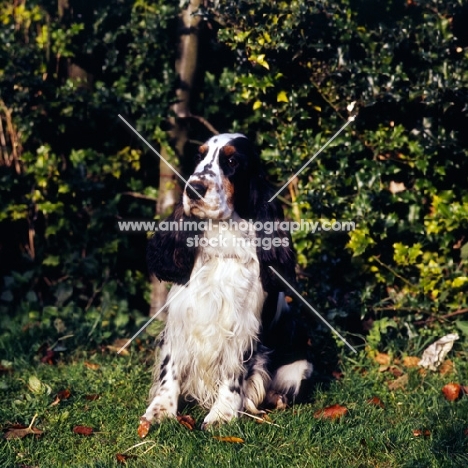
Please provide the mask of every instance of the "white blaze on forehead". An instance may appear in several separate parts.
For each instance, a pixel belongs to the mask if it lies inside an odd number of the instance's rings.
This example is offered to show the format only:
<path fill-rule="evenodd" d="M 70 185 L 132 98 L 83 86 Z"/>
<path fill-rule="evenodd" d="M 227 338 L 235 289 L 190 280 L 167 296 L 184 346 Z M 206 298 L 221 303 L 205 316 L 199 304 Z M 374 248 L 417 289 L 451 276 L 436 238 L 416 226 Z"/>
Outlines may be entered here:
<path fill-rule="evenodd" d="M 244 135 L 239 133 L 223 133 L 225 134 L 216 135 L 212 137 L 202 145 L 208 148 L 206 155 L 204 155 L 203 159 L 197 167 L 196 166 L 195 175 L 200 172 L 202 172 L 205 166 L 213 163 L 218 163 L 218 158 L 217 160 L 213 160 L 214 155 L 218 156 L 218 151 L 223 147 L 229 144 L 233 140 L 237 138 L 248 138 Z M 219 168 L 217 164 L 214 171 L 219 172 Z"/>
<path fill-rule="evenodd" d="M 216 148 L 220 148 L 227 145 L 231 140 L 238 138 L 246 138 L 246 136 L 242 134 L 238 133 L 226 133 L 218 135 L 217 135 L 210 138 L 204 145 L 208 145 L 211 150 L 211 147 Z"/>

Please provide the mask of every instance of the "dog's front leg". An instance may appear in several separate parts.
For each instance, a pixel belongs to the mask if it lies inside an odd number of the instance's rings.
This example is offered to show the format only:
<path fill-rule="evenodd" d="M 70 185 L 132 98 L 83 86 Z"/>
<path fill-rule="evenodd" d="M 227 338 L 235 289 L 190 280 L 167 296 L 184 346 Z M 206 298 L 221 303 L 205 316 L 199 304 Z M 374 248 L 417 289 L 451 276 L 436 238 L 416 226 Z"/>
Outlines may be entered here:
<path fill-rule="evenodd" d="M 180 392 L 179 376 L 177 374 L 176 367 L 169 354 L 163 347 L 161 350 L 161 356 L 164 356 L 160 366 L 160 370 L 150 391 L 150 403 L 141 419 L 142 422 L 151 423 L 155 422 L 158 423 L 165 417 L 175 417 L 177 414 L 177 404 Z"/>
<path fill-rule="evenodd" d="M 241 385 L 239 383 L 240 378 L 232 378 L 221 383 L 216 401 L 207 416 L 206 416 L 202 425 L 202 430 L 206 429 L 211 425 L 223 422 L 228 422 L 238 415 L 238 411 L 242 410 L 243 402 Z"/>

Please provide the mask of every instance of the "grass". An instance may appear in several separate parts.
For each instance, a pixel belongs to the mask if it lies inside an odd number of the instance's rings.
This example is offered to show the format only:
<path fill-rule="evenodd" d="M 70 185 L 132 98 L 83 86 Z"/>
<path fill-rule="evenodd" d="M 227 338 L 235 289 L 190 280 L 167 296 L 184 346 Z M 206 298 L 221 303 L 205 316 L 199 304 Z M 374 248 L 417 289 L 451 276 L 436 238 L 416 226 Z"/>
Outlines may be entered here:
<path fill-rule="evenodd" d="M 6 432 L 15 422 L 28 426 L 37 413 L 33 426 L 44 432 L 39 436 L 29 435 L 23 438 L 0 440 L 0 467 L 110 467 L 117 466 L 140 467 L 335 467 L 463 467 L 468 465 L 468 395 L 454 402 L 446 401 L 441 392 L 442 385 L 453 381 L 468 384 L 467 352 L 452 353 L 455 369 L 449 374 L 432 373 L 422 374 L 416 369 L 407 369 L 397 362 L 394 368 L 383 368 L 363 352 L 358 358 L 341 356 L 341 377 L 313 385 L 309 402 L 281 412 L 274 412 L 269 416 L 274 425 L 243 418 L 205 433 L 196 428 L 192 432 L 175 420 L 153 427 L 141 446 L 136 432 L 140 415 L 144 412 L 150 381 L 151 350 L 144 345 L 135 346 L 127 356 L 117 356 L 114 351 L 99 347 L 93 350 L 76 349 L 72 354 L 64 352 L 51 364 L 41 363 L 40 342 L 17 336 L 6 344 L 0 384 L 0 425 Z M 319 419 L 313 416 L 317 411 L 334 404 L 344 405 L 349 412 L 338 420 Z M 390 390 L 388 385 L 399 371 L 408 374 L 408 383 L 402 389 Z M 93 428 L 93 434 L 88 436 L 76 434 L 72 429 L 79 425 Z M 199 408 L 192 408 L 189 412 L 200 424 L 205 413 Z M 214 438 L 214 436 L 243 438 L 244 443 L 232 443 Z M 56 400 L 57 392 L 68 389 L 71 393 L 68 399 Z M 377 396 L 383 404 L 383 408 L 367 401 Z M 133 457 L 120 462 L 116 455 L 124 453 Z M 414 435 L 419 430 L 423 435 Z"/>

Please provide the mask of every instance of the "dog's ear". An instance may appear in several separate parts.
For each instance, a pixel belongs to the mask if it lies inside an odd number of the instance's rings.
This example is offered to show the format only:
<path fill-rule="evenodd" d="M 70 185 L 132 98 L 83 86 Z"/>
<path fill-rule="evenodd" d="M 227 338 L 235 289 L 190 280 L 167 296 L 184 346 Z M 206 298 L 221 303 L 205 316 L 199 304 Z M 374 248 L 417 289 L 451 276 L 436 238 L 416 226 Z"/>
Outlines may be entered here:
<path fill-rule="evenodd" d="M 191 219 L 184 214 L 182 203 L 179 203 L 175 208 L 173 213 L 165 220 L 167 229 L 162 230 L 158 230 L 148 243 L 147 252 L 147 261 L 149 272 L 155 275 L 158 279 L 179 284 L 184 284 L 188 282 L 194 265 L 196 250 L 193 240 L 196 235 L 201 233 L 193 230 L 177 229 L 171 229 L 171 221 L 173 228 L 178 227 L 180 220 L 187 221 Z"/>
<path fill-rule="evenodd" d="M 244 166 L 241 171 L 235 174 L 233 181 L 235 185 L 235 210 L 241 218 L 262 223 L 265 228 L 256 230 L 256 235 L 262 244 L 257 249 L 257 253 L 260 263 L 261 276 L 263 288 L 268 292 L 288 289 L 287 287 L 269 267 L 271 266 L 293 286 L 295 282 L 295 271 L 296 259 L 289 231 L 282 228 L 280 224 L 284 219 L 283 211 L 280 202 L 276 199 L 269 202 L 274 193 L 273 187 L 267 182 L 258 151 L 246 138 L 240 138 L 233 141 L 234 145 L 243 156 Z"/>
<path fill-rule="evenodd" d="M 269 201 L 274 193 L 272 186 L 267 182 L 261 169 L 258 174 L 251 179 L 247 218 L 259 223 L 262 227 L 255 231 L 260 244 L 257 248 L 257 254 L 259 259 L 262 284 L 265 291 L 269 292 L 288 289 L 281 280 L 269 267 L 271 266 L 294 287 L 296 280 L 295 270 L 296 258 L 290 233 L 285 227 L 283 211 L 280 202 L 276 199 Z"/>

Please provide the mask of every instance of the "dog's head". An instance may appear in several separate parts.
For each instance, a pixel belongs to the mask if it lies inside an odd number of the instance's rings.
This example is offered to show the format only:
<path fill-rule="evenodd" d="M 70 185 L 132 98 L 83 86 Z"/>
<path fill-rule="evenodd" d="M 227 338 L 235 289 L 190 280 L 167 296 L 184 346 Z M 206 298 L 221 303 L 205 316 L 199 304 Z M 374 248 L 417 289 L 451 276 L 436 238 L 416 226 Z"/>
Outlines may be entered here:
<path fill-rule="evenodd" d="M 183 206 L 185 215 L 217 220 L 228 219 L 235 211 L 241 216 L 246 214 L 247 206 L 252 189 L 252 181 L 260 176 L 259 161 L 259 156 L 249 141 L 244 135 L 236 133 L 232 134 L 227 133 L 214 136 L 199 148 L 198 159 L 199 161 L 192 176 L 189 178 L 183 194 Z"/>

